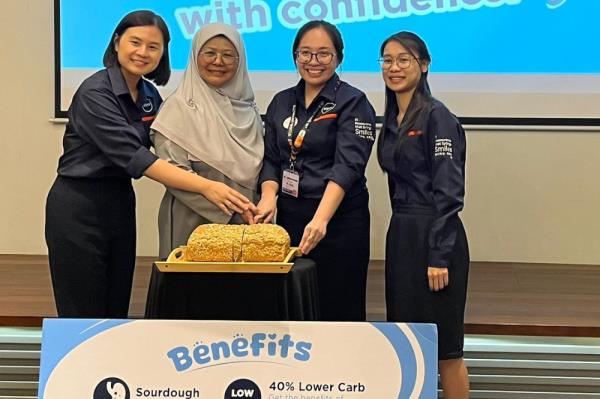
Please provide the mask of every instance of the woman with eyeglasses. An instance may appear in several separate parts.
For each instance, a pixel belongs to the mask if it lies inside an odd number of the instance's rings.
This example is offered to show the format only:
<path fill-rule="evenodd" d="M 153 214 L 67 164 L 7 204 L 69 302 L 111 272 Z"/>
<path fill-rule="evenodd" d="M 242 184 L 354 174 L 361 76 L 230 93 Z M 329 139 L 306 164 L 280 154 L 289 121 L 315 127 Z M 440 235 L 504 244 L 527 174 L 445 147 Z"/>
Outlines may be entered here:
<path fill-rule="evenodd" d="M 151 80 L 160 85 L 166 84 L 170 76 L 168 45 L 170 40 L 168 29 L 163 19 L 151 11 L 135 11 L 124 16 L 113 32 L 104 55 L 104 68 L 86 79 L 76 92 L 68 112 L 69 119 L 63 140 L 64 152 L 59 160 L 58 175 L 48 195 L 46 206 L 45 232 L 54 294 L 59 317 L 104 318 L 127 318 L 135 261 L 136 235 L 135 200 L 131 179 L 145 176 L 172 187 L 200 194 L 226 214 L 246 211 L 251 207 L 247 198 L 228 186 L 187 172 L 161 159 L 150 152 L 149 129 L 162 100 Z"/>
<path fill-rule="evenodd" d="M 267 223 L 273 219 L 277 210 L 276 221 L 290 233 L 292 245 L 299 246 L 303 253 L 317 263 L 321 320 L 366 320 L 365 302 L 367 269 L 369 260 L 370 220 L 365 170 L 375 138 L 375 113 L 365 94 L 341 80 L 335 71 L 343 59 L 343 41 L 336 27 L 326 21 L 311 21 L 300 28 L 293 43 L 292 54 L 301 79 L 296 86 L 278 93 L 268 107 L 265 123 L 265 158 L 259 181 L 262 193 L 255 221 Z"/>
<path fill-rule="evenodd" d="M 195 34 L 187 67 L 180 85 L 172 95 L 166 99 L 152 127 L 153 139 L 157 155 L 182 169 L 204 177 L 208 180 L 225 184 L 247 198 L 254 199 L 264 151 L 262 120 L 254 102 L 254 95 L 247 70 L 245 50 L 241 37 L 235 29 L 227 25 L 217 23 L 206 25 Z M 198 225 L 208 223 L 253 223 L 253 213 L 249 210 L 242 214 L 224 214 L 214 203 L 191 193 L 167 187 L 159 212 L 160 258 L 166 258 L 171 250 L 186 243 L 190 234 Z"/>
<path fill-rule="evenodd" d="M 427 79 L 431 59 L 424 41 L 412 32 L 398 32 L 384 41 L 380 50 L 383 79 L 386 85 L 386 102 L 383 127 L 378 140 L 378 158 L 380 165 L 387 174 L 393 212 L 386 239 L 385 277 L 387 321 L 436 323 L 438 328 L 438 347 L 439 369 L 445 399 L 468 398 L 469 387 L 467 370 L 463 361 L 464 319 L 469 263 L 469 255 L 466 234 L 458 214 L 463 209 L 466 145 L 464 131 L 456 117 L 439 101 L 432 97 Z"/>

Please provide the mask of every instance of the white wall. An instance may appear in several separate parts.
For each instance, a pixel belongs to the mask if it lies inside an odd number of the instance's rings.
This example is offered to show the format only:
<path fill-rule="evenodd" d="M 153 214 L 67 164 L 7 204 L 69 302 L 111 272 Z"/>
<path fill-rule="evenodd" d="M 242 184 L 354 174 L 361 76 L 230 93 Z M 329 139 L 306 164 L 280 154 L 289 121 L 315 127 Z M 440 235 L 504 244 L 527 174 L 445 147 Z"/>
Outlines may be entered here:
<path fill-rule="evenodd" d="M 466 205 L 463 216 L 470 242 L 472 260 L 497 261 L 600 264 L 600 165 L 600 132 L 534 132 L 468 131 L 467 191 Z M 43 232 L 45 196 L 54 178 L 64 126 L 50 123 L 54 107 L 53 4 L 51 0 L 3 0 L 0 29 L 4 49 L 0 68 L 4 89 L 0 110 L 2 153 L 0 160 L 0 180 L 3 184 L 0 199 L 0 254 L 46 254 Z M 138 255 L 153 255 L 157 253 L 156 213 L 163 190 L 161 186 L 145 178 L 135 183 L 138 199 Z M 386 182 L 373 157 L 368 169 L 369 188 L 371 192 L 372 234 L 372 258 L 381 260 L 389 213 Z"/>

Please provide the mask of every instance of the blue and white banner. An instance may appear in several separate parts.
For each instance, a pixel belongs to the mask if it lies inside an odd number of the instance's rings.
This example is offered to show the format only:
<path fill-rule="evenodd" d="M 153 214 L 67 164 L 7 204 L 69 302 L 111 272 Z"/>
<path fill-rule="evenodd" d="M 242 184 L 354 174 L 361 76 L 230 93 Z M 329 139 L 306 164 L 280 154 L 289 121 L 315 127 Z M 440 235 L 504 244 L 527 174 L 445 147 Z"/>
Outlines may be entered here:
<path fill-rule="evenodd" d="M 150 9 L 164 17 L 171 33 L 170 56 L 173 73 L 168 85 L 160 90 L 164 98 L 177 87 L 188 60 L 192 36 L 196 31 L 211 22 L 222 22 L 236 27 L 243 34 L 251 80 L 259 109 L 264 113 L 274 94 L 298 83 L 291 47 L 298 28 L 309 20 L 324 19 L 338 26 L 344 40 L 344 59 L 338 70 L 342 79 L 364 91 L 380 116 L 384 111 L 383 83 L 378 59 L 381 43 L 392 34 L 401 31 L 413 31 L 424 39 L 432 56 L 430 84 L 435 95 L 460 117 L 512 118 L 597 118 L 600 101 L 600 52 L 596 51 L 600 28 L 596 20 L 600 12 L 600 1 L 566 0 L 203 0 L 107 0 L 101 1 L 59 0 L 59 79 L 56 86 L 60 100 L 56 107 L 65 113 L 77 87 L 88 76 L 102 67 L 102 58 L 115 26 L 126 13 L 138 9 Z"/>
<path fill-rule="evenodd" d="M 39 392 L 39 399 L 70 399 L 197 398 L 218 399 L 223 398 L 276 399 L 437 398 L 437 334 L 435 325 L 391 323 L 244 322 L 232 321 L 190 321 L 49 319 L 44 321 Z"/>
<path fill-rule="evenodd" d="M 102 57 L 116 24 L 128 12 L 138 9 L 152 9 L 166 20 L 172 35 L 171 58 L 174 70 L 183 70 L 187 63 L 191 38 L 203 25 L 213 22 L 221 22 L 235 26 L 243 33 L 248 55 L 248 65 L 251 71 L 295 71 L 290 47 L 298 28 L 309 20 L 324 19 L 336 24 L 342 32 L 346 46 L 344 72 L 380 72 L 377 60 L 380 43 L 389 35 L 401 30 L 415 31 L 426 40 L 434 57 L 435 73 L 600 73 L 599 56 L 593 50 L 598 33 L 597 17 L 600 12 L 600 1 L 564 0 L 293 0 L 275 1 L 253 0 L 113 0 L 97 1 L 61 0 L 61 67 L 71 69 L 100 69 Z"/>

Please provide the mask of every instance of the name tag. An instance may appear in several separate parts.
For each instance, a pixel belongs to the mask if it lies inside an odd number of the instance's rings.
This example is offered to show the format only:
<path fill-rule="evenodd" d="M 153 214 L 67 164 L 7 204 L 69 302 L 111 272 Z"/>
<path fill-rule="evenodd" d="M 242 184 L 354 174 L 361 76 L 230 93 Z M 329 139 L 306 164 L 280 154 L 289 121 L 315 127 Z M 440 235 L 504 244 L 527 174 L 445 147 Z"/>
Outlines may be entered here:
<path fill-rule="evenodd" d="M 300 177 L 298 171 L 287 169 L 283 171 L 282 181 L 282 185 L 281 189 L 283 193 L 290 195 L 297 198 L 299 194 L 299 183 Z"/>

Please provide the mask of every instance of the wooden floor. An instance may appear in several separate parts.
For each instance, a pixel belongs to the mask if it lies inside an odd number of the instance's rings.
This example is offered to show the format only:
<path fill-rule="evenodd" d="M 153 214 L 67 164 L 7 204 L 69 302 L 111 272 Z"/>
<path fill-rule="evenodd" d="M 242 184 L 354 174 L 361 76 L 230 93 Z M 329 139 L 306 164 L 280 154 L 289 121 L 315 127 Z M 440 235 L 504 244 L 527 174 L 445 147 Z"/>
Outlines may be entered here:
<path fill-rule="evenodd" d="M 496 263 L 488 262 L 473 262 L 471 266 L 466 314 L 466 332 L 473 334 L 495 334 L 600 337 L 600 266 Z M 46 256 L 0 255 L 0 326 L 39 326 L 43 317 L 56 316 Z M 383 265 L 382 261 L 373 261 L 370 268 L 368 286 L 368 320 L 385 320 Z M 151 264 L 154 258 L 138 258 L 130 313 L 130 317 L 143 317 Z"/>

